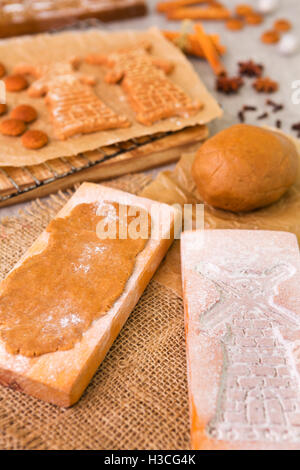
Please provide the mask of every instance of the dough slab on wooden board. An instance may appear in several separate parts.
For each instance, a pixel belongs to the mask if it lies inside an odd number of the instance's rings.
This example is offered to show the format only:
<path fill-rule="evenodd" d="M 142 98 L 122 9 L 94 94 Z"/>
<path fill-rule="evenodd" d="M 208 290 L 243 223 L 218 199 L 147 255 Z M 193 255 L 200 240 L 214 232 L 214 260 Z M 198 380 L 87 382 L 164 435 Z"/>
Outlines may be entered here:
<path fill-rule="evenodd" d="M 192 445 L 193 449 L 216 449 L 220 450 L 239 449 L 267 450 L 272 449 L 300 449 L 300 365 L 299 356 L 300 334 L 300 259 L 296 236 L 287 232 L 232 230 L 203 230 L 183 233 L 181 241 L 182 275 L 184 300 Z"/>
<path fill-rule="evenodd" d="M 97 81 L 94 91 L 103 102 L 119 114 L 125 114 L 131 122 L 130 128 L 116 129 L 75 136 L 61 142 L 55 138 L 48 110 L 44 98 L 33 98 L 29 96 L 26 90 L 18 93 L 7 93 L 7 103 L 10 109 L 20 104 L 28 104 L 34 107 L 38 112 L 38 119 L 29 128 L 45 131 L 49 137 L 49 145 L 38 151 L 28 150 L 23 147 L 20 139 L 0 135 L 0 143 L 1 149 L 0 166 L 13 166 L 36 165 L 45 161 L 61 157 L 68 157 L 104 146 L 138 137 L 163 132 L 174 131 L 199 124 L 203 125 L 221 116 L 222 111 L 216 101 L 206 88 L 190 63 L 179 49 L 164 38 L 157 28 L 152 28 L 147 31 L 131 31 L 109 32 L 94 30 L 83 32 L 74 31 L 55 34 L 42 34 L 32 37 L 24 37 L 0 41 L 0 53 L 1 59 L 9 74 L 19 64 L 29 63 L 34 66 L 42 63 L 46 64 L 62 61 L 69 61 L 75 56 L 82 60 L 79 71 L 83 74 L 95 77 Z M 122 89 L 119 84 L 113 85 L 104 82 L 107 71 L 106 67 L 95 66 L 84 63 L 83 59 L 88 55 L 95 54 L 108 54 L 112 51 L 134 46 L 141 41 L 149 42 L 152 46 L 151 55 L 156 58 L 171 61 L 174 65 L 174 70 L 168 76 L 170 80 L 180 87 L 193 100 L 200 100 L 205 106 L 195 114 L 185 117 L 176 117 L 160 120 L 150 126 L 144 126 L 136 121 L 135 114 L 131 108 Z"/>
<path fill-rule="evenodd" d="M 84 332 L 82 338 L 72 349 L 50 353 L 33 358 L 8 353 L 3 342 L 0 342 L 0 383 L 19 390 L 49 402 L 65 407 L 71 406 L 78 400 L 136 304 L 172 242 L 172 238 L 168 234 L 172 229 L 179 213 L 172 207 L 103 186 L 84 182 L 56 217 L 67 217 L 76 206 L 85 203 L 89 204 L 101 201 L 115 202 L 125 205 L 140 207 L 151 213 L 153 232 L 154 236 L 149 239 L 143 251 L 137 256 L 134 270 L 126 285 L 122 295 L 105 315 L 93 321 L 92 325 Z M 42 252 L 48 245 L 49 235 L 45 230 L 38 239 L 16 265 L 14 270 L 27 259 Z"/>

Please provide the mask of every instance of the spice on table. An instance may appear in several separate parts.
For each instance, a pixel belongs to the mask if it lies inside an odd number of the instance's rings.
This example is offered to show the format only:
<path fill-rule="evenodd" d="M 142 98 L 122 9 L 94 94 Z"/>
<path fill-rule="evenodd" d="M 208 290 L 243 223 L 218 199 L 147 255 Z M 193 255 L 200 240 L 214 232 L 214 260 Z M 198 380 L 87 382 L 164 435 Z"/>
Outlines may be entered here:
<path fill-rule="evenodd" d="M 238 63 L 239 69 L 239 74 L 243 76 L 254 77 L 259 77 L 263 74 L 264 66 L 255 62 L 251 60 L 247 61 Z"/>
<path fill-rule="evenodd" d="M 203 51 L 205 57 L 211 66 L 216 76 L 218 76 L 226 74 L 226 70 L 220 59 L 220 58 L 215 46 L 210 37 L 205 31 L 201 23 L 195 25 L 195 30 L 196 36 Z"/>
<path fill-rule="evenodd" d="M 253 83 L 253 87 L 256 91 L 261 92 L 268 93 L 272 93 L 277 91 L 279 87 L 278 83 L 272 80 L 268 77 L 260 77 Z"/>
<path fill-rule="evenodd" d="M 241 4 L 236 6 L 235 11 L 238 16 L 242 16 L 243 17 L 253 13 L 254 12 L 253 7 L 247 4 Z"/>
<path fill-rule="evenodd" d="M 238 112 L 238 117 L 240 122 L 243 123 L 245 122 L 245 118 L 244 113 L 242 110 Z"/>
<path fill-rule="evenodd" d="M 291 128 L 293 128 L 291 129 L 297 132 L 297 137 L 300 138 L 300 122 L 293 124 Z"/>
<path fill-rule="evenodd" d="M 279 103 L 277 103 L 270 99 L 267 99 L 266 101 L 266 105 L 269 106 L 271 106 L 273 108 L 273 112 L 275 113 L 280 111 L 284 109 L 284 105 Z"/>
<path fill-rule="evenodd" d="M 225 75 L 217 77 L 216 86 L 217 91 L 227 94 L 234 94 L 238 93 L 239 89 L 244 85 L 244 82 L 242 78 L 238 76 L 236 77 L 229 77 L 226 75 Z"/>
<path fill-rule="evenodd" d="M 283 105 L 279 105 L 275 107 L 274 106 L 273 111 L 274 113 L 278 112 L 284 109 L 284 106 Z"/>
<path fill-rule="evenodd" d="M 257 111 L 257 107 L 250 105 L 244 105 L 243 107 L 243 111 Z"/>
<path fill-rule="evenodd" d="M 274 108 L 276 108 L 280 106 L 284 106 L 280 104 L 273 101 L 274 100 L 268 99 L 267 99 L 265 103 L 267 103 L 265 104 Z"/>
<path fill-rule="evenodd" d="M 208 0 L 173 0 L 169 1 L 161 1 L 156 4 L 156 11 L 164 13 L 170 10 L 182 7 L 184 7 L 196 4 L 204 3 L 208 3 Z"/>
<path fill-rule="evenodd" d="M 280 111 L 284 109 L 284 105 L 282 104 L 277 103 L 269 99 L 266 100 L 266 105 L 271 106 L 273 109 L 273 113 L 279 112 Z"/>
<path fill-rule="evenodd" d="M 279 42 L 280 38 L 280 34 L 275 30 L 267 30 L 269 31 L 265 31 L 261 36 L 261 41 L 266 44 L 274 44 Z"/>
<path fill-rule="evenodd" d="M 245 122 L 245 113 L 251 111 L 251 112 L 256 111 L 257 111 L 257 107 L 250 105 L 243 105 L 242 109 L 238 112 L 238 117 L 241 123 Z"/>
<path fill-rule="evenodd" d="M 177 31 L 162 31 L 163 36 L 170 41 L 176 46 L 180 48 L 185 54 L 192 55 L 201 58 L 205 58 L 203 50 L 195 33 L 188 33 Z M 220 56 L 226 53 L 226 49 L 220 42 L 220 39 L 218 35 L 214 34 L 208 34 L 215 47 L 217 52 Z"/>
<path fill-rule="evenodd" d="M 266 118 L 270 115 L 266 112 L 262 114 L 257 117 L 257 120 L 267 119 Z"/>
<path fill-rule="evenodd" d="M 257 13 L 253 13 L 245 16 L 245 20 L 248 25 L 252 25 L 255 26 L 260 25 L 263 21 L 263 16 Z"/>
<path fill-rule="evenodd" d="M 244 27 L 244 21 L 241 20 L 237 18 L 232 18 L 228 20 L 227 20 L 225 24 L 227 29 L 233 31 L 238 31 L 243 29 Z"/>
<path fill-rule="evenodd" d="M 273 25 L 274 30 L 278 31 L 279 32 L 285 32 L 289 31 L 292 27 L 291 23 L 289 20 L 283 19 L 279 19 L 274 22 L 274 27 Z"/>
<path fill-rule="evenodd" d="M 231 17 L 231 13 L 228 9 L 224 7 L 214 6 L 210 6 L 206 8 L 195 7 L 191 7 L 172 9 L 167 11 L 167 15 L 168 19 L 175 20 L 191 19 L 208 20 L 226 20 Z"/>
<path fill-rule="evenodd" d="M 277 128 L 281 129 L 282 125 L 282 121 L 280 120 L 276 120 L 275 124 Z"/>

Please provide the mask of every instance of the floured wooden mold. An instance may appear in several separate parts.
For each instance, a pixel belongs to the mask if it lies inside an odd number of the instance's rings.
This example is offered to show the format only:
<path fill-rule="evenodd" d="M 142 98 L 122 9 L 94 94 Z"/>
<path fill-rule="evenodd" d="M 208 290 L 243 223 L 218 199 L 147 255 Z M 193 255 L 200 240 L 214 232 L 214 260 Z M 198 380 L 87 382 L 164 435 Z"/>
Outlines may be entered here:
<path fill-rule="evenodd" d="M 269 231 L 223 230 L 207 230 L 183 233 L 181 245 L 182 271 L 185 313 L 192 449 L 243 450 L 300 449 L 300 296 L 299 292 L 300 272 L 300 256 L 296 238 L 292 233 Z"/>
<path fill-rule="evenodd" d="M 137 302 L 172 242 L 174 225 L 179 214 L 173 207 L 110 188 L 90 183 L 84 183 L 80 187 L 44 232 L 40 236 L 0 285 L 0 309 L 2 313 L 0 330 L 0 383 L 52 403 L 65 407 L 71 406 L 79 399 Z M 89 264 L 89 256 L 101 256 L 103 245 L 90 231 L 86 210 L 90 211 L 92 207 L 107 211 L 107 219 L 111 220 L 110 208 L 113 204 L 137 208 L 142 212 L 150 214 L 152 226 L 152 235 L 146 242 L 136 256 L 132 271 L 120 296 L 112 303 L 106 302 L 113 294 L 107 289 L 107 295 L 99 299 L 102 316 L 94 315 L 92 323 L 80 333 L 78 341 L 78 329 L 84 321 L 80 310 L 73 314 L 73 306 L 79 305 L 82 300 L 90 307 L 97 289 L 88 283 L 89 269 L 94 272 L 95 266 Z M 34 333 L 30 341 L 31 330 L 27 319 L 14 318 L 14 309 L 11 309 L 9 298 L 13 283 L 22 290 L 24 286 L 20 282 L 23 266 L 34 266 L 36 260 L 46 266 L 49 249 L 57 244 L 59 252 L 62 246 L 70 246 L 68 238 L 78 240 L 83 243 L 84 261 L 82 261 L 80 252 L 76 254 L 78 262 L 74 263 L 74 252 L 78 251 L 78 244 L 69 257 L 62 251 L 60 258 L 61 268 L 57 274 L 57 289 L 52 289 L 56 276 L 40 281 L 40 300 L 37 294 L 27 300 L 33 308 L 27 313 L 30 317 L 53 291 L 54 301 L 49 302 L 49 310 L 44 309 L 38 314 L 40 329 L 36 327 L 36 316 L 31 328 L 46 336 L 48 344 L 41 342 L 38 333 Z M 73 271 L 78 283 L 78 270 L 84 271 L 82 280 L 88 285 L 86 295 L 82 290 L 80 284 L 74 295 Z M 58 294 L 64 279 L 59 280 L 62 272 L 70 272 L 73 286 Z M 123 254 L 120 252 L 108 257 L 115 265 L 108 268 L 116 270 L 120 265 L 120 277 L 124 275 L 120 264 Z M 33 282 L 39 282 L 37 269 L 29 268 L 29 274 L 26 270 L 26 286 Z M 105 249 L 114 250 L 115 238 L 107 244 Z M 104 276 L 98 291 L 102 292 L 107 280 Z M 65 220 L 71 220 L 71 225 L 66 232 Z M 17 300 L 16 309 L 24 308 L 21 301 Z M 65 269 L 65 262 L 72 264 L 71 268 Z M 74 226 L 73 218 L 75 213 L 78 219 Z M 113 305 L 107 312 L 105 305 Z M 16 336 L 11 334 L 11 328 L 16 332 Z M 10 353 L 21 350 L 23 354 Z M 76 337 L 75 346 L 70 345 Z M 52 233 L 57 233 L 55 240 Z M 51 271 L 54 265 L 51 260 Z"/>

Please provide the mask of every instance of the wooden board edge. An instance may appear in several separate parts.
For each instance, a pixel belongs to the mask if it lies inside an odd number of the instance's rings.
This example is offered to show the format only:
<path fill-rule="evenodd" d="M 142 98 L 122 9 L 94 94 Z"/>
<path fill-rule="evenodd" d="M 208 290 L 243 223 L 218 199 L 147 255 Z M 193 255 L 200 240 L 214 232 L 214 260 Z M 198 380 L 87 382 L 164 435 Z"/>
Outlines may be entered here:
<path fill-rule="evenodd" d="M 186 144 L 166 150 L 153 153 L 147 155 L 132 157 L 127 161 L 124 159 L 119 162 L 107 161 L 86 169 L 77 172 L 65 177 L 59 178 L 52 182 L 44 184 L 32 190 L 26 191 L 0 202 L 0 208 L 22 203 L 30 200 L 47 196 L 52 193 L 72 187 L 74 184 L 85 181 L 94 182 L 98 182 L 111 179 L 132 173 L 137 173 L 178 161 L 182 153 L 196 151 L 201 142 Z"/>
<path fill-rule="evenodd" d="M 170 234 L 173 234 L 168 239 L 161 237 L 157 243 L 152 255 L 143 266 L 136 280 L 136 287 L 129 300 L 124 300 L 124 303 L 112 320 L 108 327 L 108 339 L 106 339 L 107 335 L 107 330 L 101 340 L 101 345 L 99 341 L 92 351 L 83 367 L 73 381 L 66 385 L 62 386 L 58 383 L 56 387 L 41 381 L 37 381 L 35 377 L 25 375 L 17 369 L 6 368 L 3 364 L 0 367 L 0 384 L 42 400 L 65 408 L 70 407 L 78 401 L 95 373 L 104 359 L 111 346 L 136 305 L 173 241 L 174 228 L 177 218 L 181 216 L 175 209 L 169 207 L 170 214 L 172 214 L 170 221 Z M 152 203 L 158 206 L 160 204 L 152 200 Z M 164 203 L 159 206 L 166 206 Z"/>

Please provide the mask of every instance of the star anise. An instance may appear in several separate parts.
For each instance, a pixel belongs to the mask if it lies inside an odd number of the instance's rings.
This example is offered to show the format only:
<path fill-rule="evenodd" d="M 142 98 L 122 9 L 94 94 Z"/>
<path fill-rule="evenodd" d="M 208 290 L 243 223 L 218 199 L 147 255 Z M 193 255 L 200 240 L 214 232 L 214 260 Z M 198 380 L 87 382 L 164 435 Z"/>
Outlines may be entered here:
<path fill-rule="evenodd" d="M 264 66 L 256 63 L 251 60 L 244 62 L 240 62 L 238 63 L 239 69 L 239 73 L 241 76 L 254 77 L 261 77 L 262 74 L 264 69 Z"/>
<path fill-rule="evenodd" d="M 272 80 L 268 77 L 259 77 L 253 84 L 253 86 L 256 91 L 264 93 L 272 93 L 277 91 L 279 87 L 278 83 L 277 82 Z"/>
<path fill-rule="evenodd" d="M 292 130 L 296 131 L 297 133 L 297 137 L 300 138 L 300 122 L 296 123 L 292 125 Z"/>
<path fill-rule="evenodd" d="M 240 77 L 229 77 L 226 75 L 222 75 L 217 78 L 216 85 L 217 92 L 218 91 L 227 94 L 233 94 L 237 93 L 244 83 L 243 79 Z"/>
<path fill-rule="evenodd" d="M 292 130 L 300 131 L 300 122 L 296 123 L 292 125 Z"/>

